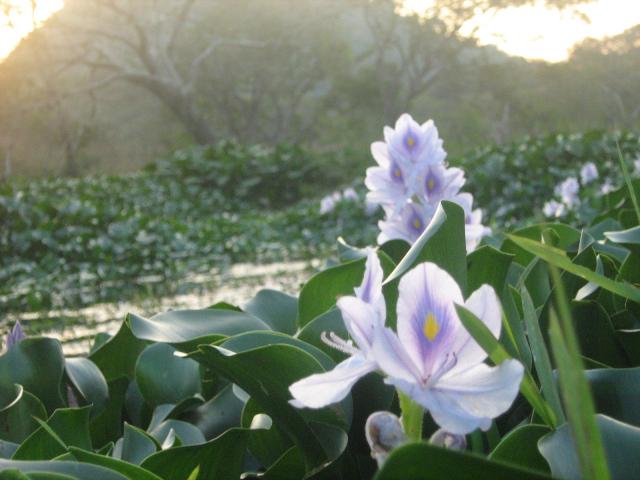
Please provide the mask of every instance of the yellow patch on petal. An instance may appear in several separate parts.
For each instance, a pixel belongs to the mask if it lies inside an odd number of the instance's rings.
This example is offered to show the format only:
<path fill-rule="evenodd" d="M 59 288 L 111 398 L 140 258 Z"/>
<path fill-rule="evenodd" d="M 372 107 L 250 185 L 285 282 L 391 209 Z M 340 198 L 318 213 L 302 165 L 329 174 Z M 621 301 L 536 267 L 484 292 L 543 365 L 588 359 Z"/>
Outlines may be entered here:
<path fill-rule="evenodd" d="M 401 177 L 402 173 L 401 175 L 401 170 L 398 168 L 397 167 L 394 171 L 395 178 L 396 177 Z"/>
<path fill-rule="evenodd" d="M 440 331 L 440 327 L 438 323 L 434 314 L 430 312 L 425 318 L 425 322 L 423 328 L 423 332 L 425 336 L 429 341 L 433 341 L 436 337 Z"/>
<path fill-rule="evenodd" d="M 413 222 L 413 224 L 414 228 L 419 229 L 420 227 L 421 229 L 422 223 L 419 219 L 415 219 Z"/>
<path fill-rule="evenodd" d="M 435 186 L 435 180 L 433 179 L 429 179 L 427 183 L 427 187 L 429 191 L 433 190 Z"/>
<path fill-rule="evenodd" d="M 407 144 L 409 147 L 413 147 L 415 143 L 414 137 L 410 136 L 407 139 Z"/>

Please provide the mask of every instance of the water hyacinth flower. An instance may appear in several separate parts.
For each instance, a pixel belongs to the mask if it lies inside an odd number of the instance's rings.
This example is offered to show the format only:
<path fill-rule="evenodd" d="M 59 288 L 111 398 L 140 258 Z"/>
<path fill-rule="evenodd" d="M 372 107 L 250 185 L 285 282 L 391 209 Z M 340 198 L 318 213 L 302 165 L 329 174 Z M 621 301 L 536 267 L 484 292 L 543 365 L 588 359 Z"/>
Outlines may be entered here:
<path fill-rule="evenodd" d="M 446 153 L 442 146 L 443 141 L 439 138 L 437 128 L 431 119 L 420 126 L 409 114 L 405 113 L 400 116 L 396 122 L 395 129 L 384 127 L 384 137 L 391 156 L 402 166 L 410 170 L 411 166 L 426 164 L 438 164 L 443 162 L 446 157 Z"/>
<path fill-rule="evenodd" d="M 289 402 L 296 407 L 321 408 L 327 405 L 340 401 L 346 397 L 355 383 L 363 376 L 378 369 L 377 364 L 371 355 L 371 345 L 374 329 L 383 326 L 386 314 L 386 308 L 382 288 L 383 272 L 376 251 L 370 250 L 367 257 L 364 277 L 361 285 L 355 288 L 355 296 L 347 296 L 339 298 L 337 305 L 341 312 L 346 329 L 355 344 L 339 337 L 332 332 L 328 334 L 323 333 L 322 339 L 329 345 L 349 355 L 347 359 L 338 364 L 333 370 L 323 373 L 312 375 L 292 384 L 289 389 L 294 399 Z"/>
<path fill-rule="evenodd" d="M 375 328 L 372 346 L 373 357 L 387 378 L 386 382 L 393 385 L 429 412 L 436 423 L 444 430 L 455 435 L 467 434 L 478 428 L 486 430 L 490 427 L 492 419 L 503 413 L 510 407 L 518 392 L 525 368 L 516 360 L 506 360 L 494 368 L 483 363 L 487 356 L 483 349 L 473 340 L 460 321 L 454 304 L 462 304 L 484 322 L 495 337 L 499 337 L 501 325 L 501 310 L 496 294 L 490 286 L 484 285 L 477 290 L 464 302 L 460 289 L 451 276 L 433 263 L 422 263 L 406 274 L 400 280 L 397 310 L 397 334 L 389 328 Z"/>
<path fill-rule="evenodd" d="M 26 334 L 25 334 L 19 321 L 16 321 L 11 331 L 7 334 L 6 341 L 6 346 L 7 350 L 11 348 L 21 341 L 26 338 Z"/>
<path fill-rule="evenodd" d="M 607 179 L 600 189 L 602 194 L 607 194 L 615 190 L 615 186 L 613 185 L 609 179 Z"/>
<path fill-rule="evenodd" d="M 342 198 L 341 194 L 339 192 L 335 192 L 326 196 L 321 199 L 320 210 L 320 214 L 325 214 L 329 213 L 334 210 L 337 204 Z"/>
<path fill-rule="evenodd" d="M 353 187 L 347 187 L 342 193 L 342 198 L 343 200 L 352 201 L 357 201 L 360 199 L 359 198 L 356 192 Z"/>
<path fill-rule="evenodd" d="M 389 215 L 389 211 L 386 219 L 378 222 L 379 227 L 381 231 L 377 238 L 379 245 L 390 240 L 399 239 L 404 240 L 411 244 L 415 242 L 424 231 L 435 213 L 436 207 L 432 205 L 425 205 L 418 203 L 407 203 L 399 213 L 395 215 Z"/>
<path fill-rule="evenodd" d="M 543 212 L 546 217 L 553 218 L 558 218 L 564 215 L 565 211 L 565 205 L 552 199 L 544 204 Z"/>
<path fill-rule="evenodd" d="M 419 188 L 418 192 L 427 202 L 436 204 L 442 200 L 454 197 L 465 183 L 464 172 L 458 168 L 447 168 L 442 164 L 429 165 L 420 173 L 418 182 Z"/>
<path fill-rule="evenodd" d="M 369 190 L 367 194 L 367 200 L 384 206 L 392 206 L 396 212 L 413 194 L 406 181 L 408 172 L 400 166 L 398 162 L 389 157 L 387 145 L 382 142 L 374 142 L 371 147 L 371 152 L 373 157 L 379 165 L 375 167 L 369 167 L 366 171 L 365 184 Z"/>
<path fill-rule="evenodd" d="M 564 204 L 568 206 L 573 206 L 579 202 L 578 194 L 579 190 L 579 183 L 575 177 L 569 177 L 564 181 L 557 187 L 556 192 L 561 198 Z"/>
<path fill-rule="evenodd" d="M 472 197 L 468 194 L 459 193 L 465 182 L 464 172 L 458 168 L 448 167 L 444 162 L 446 155 L 436 128 L 431 119 L 420 126 L 409 114 L 403 114 L 396 123 L 395 128 L 385 127 L 384 132 L 385 142 L 374 142 L 371 147 L 371 153 L 378 165 L 367 169 L 365 184 L 369 190 L 366 201 L 381 205 L 385 211 L 385 219 L 378 223 L 382 233 L 377 237 L 379 243 L 394 239 L 401 239 L 410 243 L 414 243 L 430 222 L 440 202 L 444 200 L 454 201 L 463 207 L 467 219 L 465 228 L 467 249 L 472 251 L 484 236 L 489 234 L 490 230 L 481 224 L 483 212 L 471 209 Z M 469 201 L 463 195 L 468 195 Z"/>
<path fill-rule="evenodd" d="M 597 169 L 594 163 L 590 162 L 582 167 L 580 171 L 580 176 L 582 184 L 585 185 L 595 180 L 599 177 Z"/>

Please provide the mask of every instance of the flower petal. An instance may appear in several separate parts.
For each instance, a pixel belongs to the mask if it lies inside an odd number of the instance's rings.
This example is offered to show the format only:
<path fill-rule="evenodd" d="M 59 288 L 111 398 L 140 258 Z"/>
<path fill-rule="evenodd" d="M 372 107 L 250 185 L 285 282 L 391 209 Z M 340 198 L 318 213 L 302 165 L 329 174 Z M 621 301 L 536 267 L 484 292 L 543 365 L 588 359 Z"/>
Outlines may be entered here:
<path fill-rule="evenodd" d="M 370 149 L 372 155 L 375 160 L 381 167 L 388 168 L 391 162 L 390 161 L 388 153 L 388 148 L 386 143 L 378 141 L 379 142 L 373 142 Z"/>
<path fill-rule="evenodd" d="M 457 332 L 462 328 L 453 303 L 461 303 L 463 298 L 461 291 L 454 279 L 444 270 L 433 263 L 426 262 L 419 265 L 404 275 L 399 283 L 399 297 L 397 305 L 397 330 L 400 341 L 413 361 L 419 368 L 423 377 L 430 375 L 439 365 L 447 360 L 445 356 L 452 351 L 452 344 L 455 340 Z M 429 331 L 427 327 L 429 322 L 431 327 Z"/>
<path fill-rule="evenodd" d="M 371 351 L 372 357 L 383 372 L 390 377 L 388 383 L 394 384 L 392 380 L 397 379 L 412 384 L 416 383 L 420 377 L 420 373 L 416 366 L 405 350 L 396 334 L 390 328 L 379 327 L 374 330 L 374 338 Z"/>
<path fill-rule="evenodd" d="M 491 286 L 485 284 L 472 293 L 465 303 L 465 307 L 486 325 L 493 335 L 498 339 L 501 331 L 502 312 L 500 303 L 494 290 Z M 487 357 L 486 353 L 463 327 L 456 337 L 452 350 L 456 354 L 457 362 L 451 373 L 460 372 L 483 362 Z"/>
<path fill-rule="evenodd" d="M 337 305 L 341 312 L 344 324 L 350 335 L 357 345 L 365 354 L 368 352 L 373 341 L 373 332 L 376 325 L 382 326 L 384 320 L 374 306 L 358 298 L 351 296 L 345 296 L 338 300 Z"/>
<path fill-rule="evenodd" d="M 486 418 L 494 418 L 508 410 L 518 393 L 524 370 L 522 364 L 515 359 L 503 361 L 499 366 L 491 367 L 485 364 L 479 364 L 460 373 L 449 372 L 441 377 L 432 388 L 437 395 L 445 396 L 449 404 L 454 405 L 453 412 L 459 415 L 458 409 L 465 414 L 471 417 Z M 464 433 L 450 430 L 453 433 Z M 443 424 L 443 428 L 448 429 Z"/>
<path fill-rule="evenodd" d="M 311 375 L 296 382 L 288 388 L 294 399 L 289 402 L 295 407 L 300 408 L 304 407 L 317 409 L 340 401 L 346 397 L 355 383 L 362 377 L 372 371 L 376 370 L 376 364 L 366 360 L 361 355 L 355 355 L 338 364 L 334 369 L 324 373 Z"/>
<path fill-rule="evenodd" d="M 368 253 L 363 280 L 360 286 L 354 289 L 357 297 L 363 301 L 373 306 L 378 313 L 379 317 L 383 322 L 386 315 L 386 306 L 384 297 L 382 293 L 382 283 L 384 274 L 376 250 L 370 249 Z"/>

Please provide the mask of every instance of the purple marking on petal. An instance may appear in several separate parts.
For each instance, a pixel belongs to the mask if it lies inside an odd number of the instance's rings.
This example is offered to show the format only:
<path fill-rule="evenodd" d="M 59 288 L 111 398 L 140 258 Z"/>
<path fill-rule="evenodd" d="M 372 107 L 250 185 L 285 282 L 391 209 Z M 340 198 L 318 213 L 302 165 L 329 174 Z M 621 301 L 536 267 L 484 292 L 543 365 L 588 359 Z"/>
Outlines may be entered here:
<path fill-rule="evenodd" d="M 6 342 L 7 349 L 9 349 L 27 337 L 23 330 L 19 321 L 16 321 L 15 325 L 9 334 L 7 335 Z"/>

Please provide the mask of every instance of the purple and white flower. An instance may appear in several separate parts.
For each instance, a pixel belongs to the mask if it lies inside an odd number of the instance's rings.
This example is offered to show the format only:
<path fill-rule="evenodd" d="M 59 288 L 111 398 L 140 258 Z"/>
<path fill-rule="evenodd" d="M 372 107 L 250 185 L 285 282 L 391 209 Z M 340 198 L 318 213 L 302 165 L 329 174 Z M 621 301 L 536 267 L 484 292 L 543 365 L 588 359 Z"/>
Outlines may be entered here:
<path fill-rule="evenodd" d="M 556 187 L 556 194 L 560 196 L 564 204 L 571 207 L 579 203 L 579 199 L 578 195 L 579 189 L 579 183 L 575 177 L 569 177 L 564 181 Z"/>
<path fill-rule="evenodd" d="M 343 198 L 339 192 L 335 192 L 322 198 L 320 204 L 320 214 L 326 214 L 331 212 L 335 209 L 337 204 Z"/>
<path fill-rule="evenodd" d="M 418 185 L 419 187 L 418 194 L 428 202 L 437 204 L 444 199 L 450 199 L 457 195 L 460 189 L 465 184 L 464 171 L 458 168 L 448 168 L 443 164 L 427 165 L 418 177 Z"/>
<path fill-rule="evenodd" d="M 342 199 L 348 201 L 357 201 L 360 199 L 359 198 L 354 188 L 350 187 L 347 187 L 342 193 Z"/>
<path fill-rule="evenodd" d="M 431 119 L 420 126 L 410 115 L 405 113 L 400 116 L 396 122 L 394 130 L 388 126 L 384 128 L 384 137 L 389 150 L 390 157 L 409 170 L 412 166 L 442 163 L 447 156 L 442 146 L 443 143 L 439 136 L 435 125 Z"/>
<path fill-rule="evenodd" d="M 26 338 L 26 334 L 25 334 L 19 321 L 16 321 L 11 331 L 7 335 L 5 343 L 7 350 L 10 349 L 18 343 Z"/>
<path fill-rule="evenodd" d="M 322 339 L 329 345 L 350 355 L 347 359 L 338 364 L 332 371 L 312 375 L 292 384 L 289 389 L 294 399 L 289 402 L 295 407 L 320 408 L 340 401 L 346 397 L 354 384 L 363 376 L 378 369 L 376 361 L 372 358 L 371 349 L 374 329 L 383 327 L 386 315 L 385 299 L 382 293 L 383 272 L 376 252 L 370 249 L 367 259 L 364 277 L 360 286 L 355 288 L 355 296 L 346 296 L 339 299 L 337 305 L 341 312 L 345 326 L 353 342 L 340 338 L 332 332 L 323 335 Z"/>
<path fill-rule="evenodd" d="M 464 171 L 458 168 L 447 167 L 444 162 L 446 155 L 436 128 L 431 120 L 419 126 L 409 114 L 403 114 L 396 123 L 395 128 L 385 127 L 384 132 L 385 142 L 374 142 L 371 147 L 371 152 L 378 165 L 367 169 L 365 184 L 369 190 L 366 197 L 368 202 L 380 204 L 385 209 L 385 220 L 378 222 L 381 232 L 378 237 L 379 243 L 394 239 L 401 239 L 413 244 L 432 219 L 439 203 L 443 200 L 455 201 L 465 208 L 467 250 L 474 250 L 482 237 L 490 233 L 490 229 L 482 225 L 482 211 L 472 209 L 472 198 L 470 194 L 460 194 L 459 192 L 465 182 Z"/>
<path fill-rule="evenodd" d="M 585 185 L 595 180 L 599 177 L 598 171 L 594 163 L 591 162 L 584 164 L 580 171 L 580 176 L 582 184 Z"/>
<path fill-rule="evenodd" d="M 423 263 L 404 275 L 400 282 L 397 309 L 397 334 L 389 328 L 376 328 L 372 345 L 373 357 L 387 378 L 386 382 L 393 385 L 431 413 L 432 418 L 443 429 L 452 434 L 467 434 L 478 428 L 488 430 L 492 419 L 505 412 L 511 405 L 517 395 L 524 371 L 522 364 L 515 360 L 508 360 L 493 368 L 484 363 L 487 355 L 464 328 L 458 317 L 455 305 L 462 304 L 484 322 L 495 337 L 499 337 L 501 325 L 501 309 L 496 294 L 490 286 L 484 285 L 477 290 L 464 302 L 460 288 L 449 274 L 432 263 Z"/>
<path fill-rule="evenodd" d="M 565 205 L 553 199 L 548 201 L 544 204 L 543 211 L 544 215 L 549 218 L 558 218 L 564 215 L 565 211 Z"/>
<path fill-rule="evenodd" d="M 607 179 L 602 185 L 600 189 L 602 194 L 607 194 L 615 190 L 617 188 L 613 184 L 610 179 Z"/>
<path fill-rule="evenodd" d="M 412 202 L 405 204 L 401 211 L 397 214 L 393 214 L 390 210 L 386 210 L 387 214 L 386 219 L 378 222 L 379 227 L 381 231 L 378 237 L 378 243 L 381 244 L 389 240 L 398 239 L 404 240 L 412 244 L 420 237 L 431 220 L 436 210 L 436 206 Z"/>

